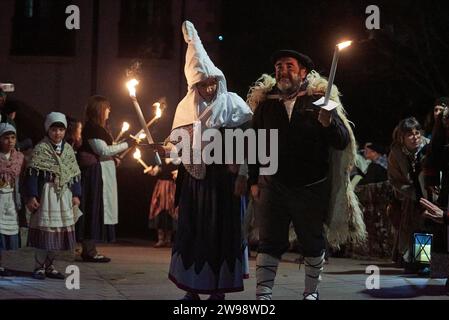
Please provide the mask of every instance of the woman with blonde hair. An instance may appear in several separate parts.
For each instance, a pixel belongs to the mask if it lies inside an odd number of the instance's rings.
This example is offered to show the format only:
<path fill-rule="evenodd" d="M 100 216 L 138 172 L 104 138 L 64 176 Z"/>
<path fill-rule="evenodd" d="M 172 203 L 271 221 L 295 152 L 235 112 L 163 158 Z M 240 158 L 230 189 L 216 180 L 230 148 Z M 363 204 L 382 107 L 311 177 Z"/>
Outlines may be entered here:
<path fill-rule="evenodd" d="M 118 144 L 113 144 L 113 139 L 107 128 L 107 121 L 112 108 L 110 102 L 103 96 L 96 95 L 89 98 L 85 113 L 86 120 L 82 134 L 82 145 L 78 152 L 78 159 L 82 174 L 82 185 L 83 195 L 80 208 L 84 215 L 79 221 L 76 228 L 78 241 L 82 241 L 82 251 L 81 256 L 84 261 L 105 263 L 111 260 L 103 255 L 98 254 L 95 243 L 101 241 L 111 242 L 115 240 L 115 226 L 118 222 L 118 209 L 116 173 L 117 155 L 125 150 L 130 146 L 130 142 L 125 142 Z"/>

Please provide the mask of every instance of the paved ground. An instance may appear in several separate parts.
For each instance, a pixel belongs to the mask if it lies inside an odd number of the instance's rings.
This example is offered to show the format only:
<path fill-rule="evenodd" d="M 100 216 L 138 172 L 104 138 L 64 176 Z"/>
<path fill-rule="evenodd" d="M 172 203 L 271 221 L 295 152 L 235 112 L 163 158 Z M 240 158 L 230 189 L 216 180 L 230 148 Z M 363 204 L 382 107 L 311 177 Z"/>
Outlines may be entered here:
<path fill-rule="evenodd" d="M 176 300 L 184 294 L 167 279 L 167 273 L 170 257 L 170 248 L 154 249 L 149 242 L 127 240 L 113 245 L 100 246 L 100 251 L 114 260 L 108 264 L 83 263 L 70 254 L 61 255 L 56 265 L 63 272 L 66 266 L 73 264 L 79 266 L 81 277 L 80 290 L 67 290 L 63 280 L 49 280 L 39 281 L 30 277 L 33 266 L 33 254 L 31 248 L 25 248 L 15 252 L 4 252 L 3 265 L 18 272 L 14 278 L 0 278 L 0 299 L 77 299 L 100 300 L 118 299 L 149 300 Z M 418 299 L 449 300 L 449 296 L 443 295 L 444 279 L 428 279 L 402 275 L 402 270 L 394 268 L 387 262 L 331 258 L 330 264 L 326 265 L 320 290 L 321 299 L 353 300 L 380 299 Z M 299 298 L 303 289 L 304 275 L 303 267 L 298 272 L 298 264 L 293 262 L 298 256 L 288 253 L 280 265 L 273 298 L 290 300 Z M 253 300 L 255 296 L 255 257 L 250 259 L 251 278 L 245 281 L 245 292 L 228 294 L 227 299 L 244 299 Z M 366 290 L 365 283 L 368 276 L 365 272 L 367 265 L 378 265 L 380 269 L 380 290 Z"/>

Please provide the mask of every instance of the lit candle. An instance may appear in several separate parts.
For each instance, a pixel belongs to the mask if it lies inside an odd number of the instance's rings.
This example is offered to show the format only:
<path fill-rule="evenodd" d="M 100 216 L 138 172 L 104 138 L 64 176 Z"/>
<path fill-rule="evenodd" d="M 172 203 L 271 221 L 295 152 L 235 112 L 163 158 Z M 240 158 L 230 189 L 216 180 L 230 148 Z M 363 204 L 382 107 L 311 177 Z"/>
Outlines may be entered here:
<path fill-rule="evenodd" d="M 144 168 L 144 172 L 145 174 L 152 170 L 152 166 L 148 166 L 141 158 L 141 153 L 139 149 L 137 147 L 136 150 L 133 156 Z"/>
<path fill-rule="evenodd" d="M 347 47 L 349 47 L 352 43 L 352 41 L 344 41 L 346 42 L 339 43 L 335 48 L 332 64 L 328 81 L 327 90 L 325 95 L 324 104 L 326 107 L 328 103 L 330 98 L 331 91 L 333 84 L 336 72 L 339 57 L 340 51 Z"/>
<path fill-rule="evenodd" d="M 124 133 L 129 130 L 130 126 L 128 122 L 123 122 L 121 130 L 119 134 L 114 141 L 114 142 L 118 142 Z"/>
<path fill-rule="evenodd" d="M 129 94 L 131 98 L 140 123 L 144 132 L 145 132 L 147 140 L 149 144 L 154 144 L 154 141 L 146 125 L 144 117 L 136 96 L 136 87 L 139 83 L 136 79 L 132 79 L 127 83 L 128 91 L 129 89 Z"/>
<path fill-rule="evenodd" d="M 153 107 L 156 107 L 155 117 L 146 124 L 146 127 L 149 128 L 153 125 L 154 122 L 160 118 L 161 118 L 162 114 L 162 109 L 160 108 L 160 104 L 161 103 L 157 102 L 153 104 Z M 144 130 L 142 128 L 133 138 L 139 137 L 142 134 L 144 134 Z"/>
<path fill-rule="evenodd" d="M 126 84 L 129 91 L 129 94 L 131 98 L 141 126 L 142 126 L 143 132 L 145 133 L 146 137 L 147 140 L 150 145 L 154 144 L 154 141 L 149 130 L 146 125 L 144 117 L 136 96 L 136 87 L 139 83 L 136 79 L 132 79 Z M 155 151 L 155 159 L 157 164 L 161 166 L 161 161 L 159 155 L 157 151 Z"/>

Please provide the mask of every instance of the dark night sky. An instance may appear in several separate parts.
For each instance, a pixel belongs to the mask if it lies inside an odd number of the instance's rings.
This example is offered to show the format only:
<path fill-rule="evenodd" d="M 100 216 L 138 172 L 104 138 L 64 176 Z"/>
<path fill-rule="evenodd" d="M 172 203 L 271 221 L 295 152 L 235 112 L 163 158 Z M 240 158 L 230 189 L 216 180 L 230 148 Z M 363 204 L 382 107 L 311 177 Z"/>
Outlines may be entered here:
<path fill-rule="evenodd" d="M 449 4 L 442 1 L 358 1 L 354 0 L 326 1 L 244 1 L 224 0 L 222 33 L 225 40 L 221 44 L 221 56 L 233 59 L 222 59 L 221 66 L 228 79 L 228 87 L 245 98 L 249 86 L 263 73 L 271 73 L 273 69 L 269 61 L 270 56 L 276 49 L 287 48 L 295 49 L 312 57 L 319 72 L 327 77 L 330 68 L 334 45 L 344 39 L 360 41 L 341 55 L 335 82 L 343 95 L 342 100 L 352 121 L 356 124 L 355 133 L 359 142 L 372 141 L 389 144 L 392 130 L 399 120 L 407 116 L 415 115 L 423 124 L 426 113 L 431 110 L 436 97 L 449 94 L 449 74 L 446 61 L 449 57 L 449 23 L 445 15 L 449 10 Z M 365 10 L 369 4 L 379 5 L 380 13 L 380 30 L 368 31 L 365 26 L 366 15 Z"/>

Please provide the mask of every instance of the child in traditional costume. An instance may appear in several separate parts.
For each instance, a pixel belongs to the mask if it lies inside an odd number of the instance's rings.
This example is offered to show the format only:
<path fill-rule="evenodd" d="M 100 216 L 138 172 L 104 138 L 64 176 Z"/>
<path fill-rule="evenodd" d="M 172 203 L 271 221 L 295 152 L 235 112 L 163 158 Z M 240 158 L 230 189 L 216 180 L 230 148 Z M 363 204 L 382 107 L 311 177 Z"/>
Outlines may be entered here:
<path fill-rule="evenodd" d="M 46 136 L 34 149 L 31 160 L 28 166 L 26 182 L 27 207 L 31 214 L 29 220 L 29 246 L 35 247 L 35 269 L 33 273 L 34 278 L 42 280 L 47 277 L 57 279 L 65 279 L 64 275 L 57 270 L 53 264 L 57 251 L 70 251 L 74 249 L 76 244 L 75 233 L 75 223 L 79 212 L 78 207 L 80 202 L 81 190 L 80 179 L 81 173 L 76 160 L 75 154 L 71 146 L 64 141 L 67 124 L 65 115 L 58 112 L 53 112 L 46 116 L 45 124 Z"/>
<path fill-rule="evenodd" d="M 0 126 L 0 276 L 12 276 L 11 272 L 2 267 L 2 250 L 15 250 L 19 248 L 19 224 L 18 211 L 21 205 L 19 190 L 19 179 L 22 172 L 24 160 L 23 154 L 15 150 L 16 140 L 16 129 L 10 123 L 1 123 Z"/>
<path fill-rule="evenodd" d="M 173 159 L 166 158 L 162 166 L 155 166 L 149 173 L 154 176 L 159 176 L 153 191 L 150 205 L 149 220 L 149 229 L 157 229 L 158 241 L 154 246 L 155 248 L 166 247 L 171 247 L 172 234 L 175 230 L 178 211 L 175 205 L 175 194 L 176 186 L 175 182 L 177 173 L 177 165 L 173 164 Z"/>

